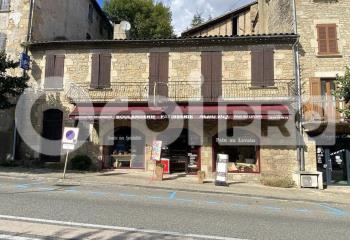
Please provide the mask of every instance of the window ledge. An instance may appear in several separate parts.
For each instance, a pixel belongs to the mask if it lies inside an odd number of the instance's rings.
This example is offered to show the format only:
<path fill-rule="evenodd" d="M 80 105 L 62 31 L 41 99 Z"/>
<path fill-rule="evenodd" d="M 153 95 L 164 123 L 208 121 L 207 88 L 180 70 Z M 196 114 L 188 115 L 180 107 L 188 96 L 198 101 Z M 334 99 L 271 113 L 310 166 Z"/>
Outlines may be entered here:
<path fill-rule="evenodd" d="M 334 54 L 317 54 L 316 56 L 319 58 L 340 58 L 344 57 L 339 53 L 336 53 Z"/>
<path fill-rule="evenodd" d="M 9 9 L 0 9 L 0 13 L 8 13 L 12 11 Z"/>
<path fill-rule="evenodd" d="M 44 88 L 44 91 L 62 91 L 65 89 L 61 88 Z"/>

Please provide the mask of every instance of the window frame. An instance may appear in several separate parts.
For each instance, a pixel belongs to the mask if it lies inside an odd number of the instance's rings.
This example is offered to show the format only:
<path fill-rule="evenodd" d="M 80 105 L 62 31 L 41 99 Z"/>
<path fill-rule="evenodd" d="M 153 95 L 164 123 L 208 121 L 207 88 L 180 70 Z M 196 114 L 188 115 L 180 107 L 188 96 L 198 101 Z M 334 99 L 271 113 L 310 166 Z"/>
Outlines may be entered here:
<path fill-rule="evenodd" d="M 320 56 L 335 56 L 340 55 L 339 49 L 339 45 L 338 40 L 339 42 L 338 31 L 338 27 L 336 23 L 330 23 L 326 24 L 317 24 L 316 26 L 317 42 L 318 46 L 317 55 Z M 326 38 L 324 39 L 320 39 L 320 33 L 319 35 L 320 28 L 325 28 L 326 34 Z M 330 39 L 329 36 L 329 28 L 334 28 L 335 32 L 335 39 Z M 321 52 L 321 45 L 320 41 L 326 41 L 326 48 L 327 48 L 326 52 Z M 330 51 L 330 41 L 335 41 L 335 45 L 336 51 Z"/>

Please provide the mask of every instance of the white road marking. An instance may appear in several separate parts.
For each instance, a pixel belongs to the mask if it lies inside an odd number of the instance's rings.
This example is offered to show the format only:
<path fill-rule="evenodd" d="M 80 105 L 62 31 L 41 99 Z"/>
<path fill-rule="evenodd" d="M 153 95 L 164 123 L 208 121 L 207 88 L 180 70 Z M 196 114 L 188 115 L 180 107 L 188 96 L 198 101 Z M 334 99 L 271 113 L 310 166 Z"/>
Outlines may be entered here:
<path fill-rule="evenodd" d="M 127 232 L 134 232 L 151 234 L 164 235 L 168 235 L 176 237 L 199 238 L 203 239 L 226 240 L 246 240 L 248 239 L 232 238 L 206 235 L 190 234 L 184 234 L 177 232 L 162 231 L 156 230 L 152 230 L 133 228 L 113 226 L 103 225 L 91 224 L 71 222 L 52 220 L 33 218 L 22 217 L 5 215 L 0 215 L 0 219 L 7 220 L 13 220 L 30 222 L 35 223 L 39 223 L 59 225 L 65 226 L 89 228 L 96 229 L 111 230 Z M 32 238 L 4 238 L 7 240 L 33 240 Z M 33 239 L 38 240 L 40 239 Z"/>
<path fill-rule="evenodd" d="M 0 239 L 5 240 L 41 240 L 43 239 L 33 238 L 24 237 L 16 236 L 4 235 L 0 234 Z"/>

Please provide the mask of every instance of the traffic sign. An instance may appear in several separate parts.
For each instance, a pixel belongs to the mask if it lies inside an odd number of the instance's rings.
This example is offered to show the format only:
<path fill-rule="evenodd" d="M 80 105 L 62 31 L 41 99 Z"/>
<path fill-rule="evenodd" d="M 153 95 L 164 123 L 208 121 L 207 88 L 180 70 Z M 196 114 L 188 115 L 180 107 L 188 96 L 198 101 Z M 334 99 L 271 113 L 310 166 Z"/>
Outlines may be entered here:
<path fill-rule="evenodd" d="M 65 127 L 63 134 L 62 143 L 65 144 L 76 144 L 78 140 L 79 128 L 73 128 Z"/>

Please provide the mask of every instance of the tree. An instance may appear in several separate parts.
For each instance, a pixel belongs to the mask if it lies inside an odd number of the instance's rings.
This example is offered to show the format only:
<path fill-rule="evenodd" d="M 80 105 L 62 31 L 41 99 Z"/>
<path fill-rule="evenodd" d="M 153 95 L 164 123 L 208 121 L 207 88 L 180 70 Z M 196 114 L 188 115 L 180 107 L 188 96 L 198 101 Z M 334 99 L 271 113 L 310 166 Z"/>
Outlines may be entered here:
<path fill-rule="evenodd" d="M 196 12 L 196 13 L 193 17 L 191 25 L 192 28 L 197 26 L 205 22 L 205 20 L 202 16 L 202 13 Z"/>
<path fill-rule="evenodd" d="M 3 50 L 0 53 L 0 109 L 7 109 L 15 106 L 15 99 L 24 92 L 25 88 L 27 88 L 27 83 L 28 79 L 29 79 L 27 75 L 19 77 L 17 76 L 12 76 L 8 74 L 9 70 L 18 68 L 20 62 L 15 62 L 11 60 L 7 59 L 7 55 Z"/>
<path fill-rule="evenodd" d="M 344 115 L 348 118 L 350 118 L 350 104 L 349 106 L 350 98 L 350 67 L 346 67 L 345 73 L 344 76 L 341 76 L 337 75 L 336 82 L 335 82 L 337 87 L 333 94 L 338 100 L 343 101 L 345 102 L 346 106 L 346 107 L 342 109 L 338 109 L 339 112 L 344 113 Z"/>
<path fill-rule="evenodd" d="M 127 21 L 131 23 L 130 37 L 135 38 L 168 38 L 174 36 L 173 30 L 173 26 L 171 25 L 172 17 L 171 10 L 160 2 L 155 2 L 152 0 L 111 0 L 105 2 L 104 9 L 107 14 L 112 20 L 116 22 Z"/>

